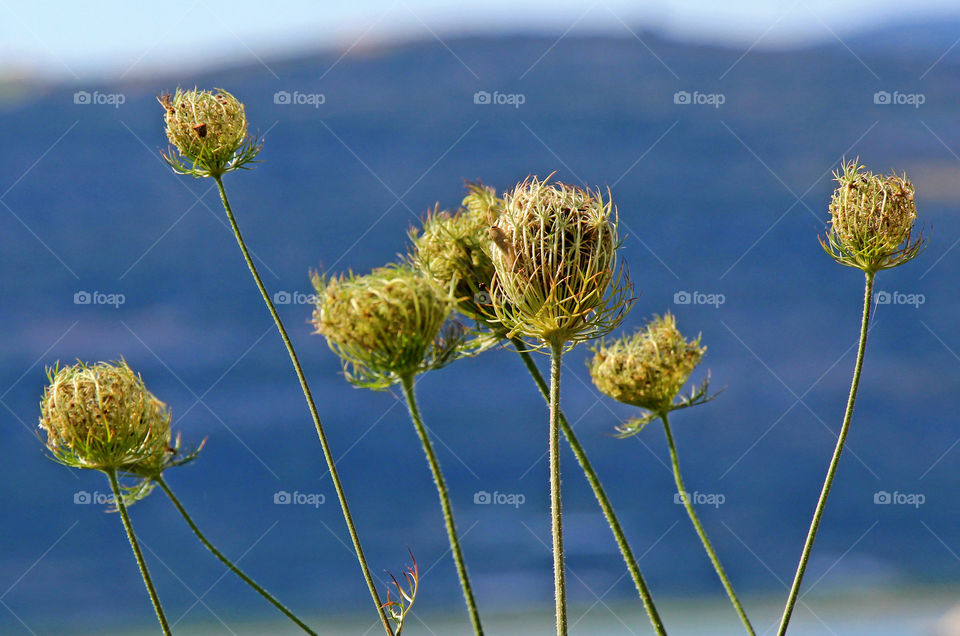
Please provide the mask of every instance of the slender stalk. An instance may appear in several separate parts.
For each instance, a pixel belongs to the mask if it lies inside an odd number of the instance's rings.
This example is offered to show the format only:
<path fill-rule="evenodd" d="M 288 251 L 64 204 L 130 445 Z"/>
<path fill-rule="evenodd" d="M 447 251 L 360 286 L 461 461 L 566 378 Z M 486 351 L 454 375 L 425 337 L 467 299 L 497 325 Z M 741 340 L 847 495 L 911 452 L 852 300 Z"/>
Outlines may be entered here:
<path fill-rule="evenodd" d="M 785 635 L 793 612 L 822 516 L 832 485 L 851 422 L 861 374 L 867 339 L 871 305 L 871 299 L 875 273 L 866 271 L 864 299 L 858 350 L 852 381 L 843 421 L 837 442 L 811 523 L 777 634 L 781 636 Z"/>
<path fill-rule="evenodd" d="M 171 632 L 159 598 L 151 578 L 128 514 L 119 485 L 116 470 L 105 471 L 109 479 L 113 495 L 123 523 L 127 536 L 135 557 L 141 575 L 162 630 L 163 634 L 170 636 Z"/>
<path fill-rule="evenodd" d="M 663 424 L 670 452 L 673 471 L 677 488 L 690 519 L 702 543 L 725 590 L 748 633 L 753 636 L 755 633 L 727 575 L 724 570 L 714 549 L 707 536 L 683 483 L 678 456 L 667 413 L 665 412 L 660 414 Z"/>
<path fill-rule="evenodd" d="M 379 615 L 382 625 L 389 636 L 394 635 L 365 558 L 356 528 L 353 521 L 330 447 L 328 442 L 310 390 L 297 355 L 267 290 L 264 285 L 245 243 L 229 202 L 222 181 L 222 177 L 215 178 L 223 205 L 240 248 L 257 286 L 283 340 L 301 386 L 322 448 L 323 453 L 364 578 Z"/>
<path fill-rule="evenodd" d="M 182 505 L 162 476 L 158 476 L 153 479 L 167 495 L 197 537 L 208 550 L 229 569 L 279 610 L 304 631 L 309 634 L 316 636 L 316 633 L 312 630 L 279 601 L 247 575 L 216 548 L 202 533 Z"/>
<path fill-rule="evenodd" d="M 473 592 L 462 551 L 447 487 L 437 456 L 421 417 L 415 396 L 413 376 L 405 376 L 401 381 L 411 418 L 422 445 L 436 485 L 451 549 L 473 629 L 477 636 L 482 636 L 483 631 Z"/>
<path fill-rule="evenodd" d="M 566 590 L 564 556 L 562 530 L 562 513 L 561 480 L 559 449 L 559 395 L 563 342 L 552 342 L 551 347 L 551 367 L 549 409 L 549 456 L 550 474 L 551 520 L 553 548 L 556 618 L 556 627 L 558 636 L 567 636 L 566 596 Z"/>
<path fill-rule="evenodd" d="M 584 473 L 587 480 L 591 487 L 612 532 L 656 633 L 660 636 L 666 636 L 666 631 L 640 569 L 614 510 L 597 475 L 584 450 L 568 421 L 561 410 L 558 413 L 559 425 Z M 525 350 L 523 343 L 515 339 L 511 341 L 543 396 L 549 403 L 550 395 L 548 385 L 529 352 Z"/>

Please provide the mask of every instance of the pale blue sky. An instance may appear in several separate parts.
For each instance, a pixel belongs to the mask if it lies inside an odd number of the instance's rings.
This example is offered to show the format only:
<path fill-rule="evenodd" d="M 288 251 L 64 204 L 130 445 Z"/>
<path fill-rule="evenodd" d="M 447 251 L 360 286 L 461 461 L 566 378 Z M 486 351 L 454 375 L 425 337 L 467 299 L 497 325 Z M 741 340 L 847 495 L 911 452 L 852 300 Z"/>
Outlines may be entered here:
<path fill-rule="evenodd" d="M 433 38 L 464 32 L 495 32 L 507 30 L 562 32 L 610 31 L 626 33 L 626 27 L 657 30 L 681 38 L 728 42 L 740 46 L 776 47 L 807 40 L 829 39 L 896 19 L 920 19 L 959 12 L 955 0 L 844 0 L 763 1 L 759 0 L 696 0 L 650 3 L 622 0 L 591 2 L 565 2 L 561 0 L 494 0 L 464 3 L 423 0 L 338 0 L 331 2 L 300 0 L 163 0 L 158 2 L 85 0 L 0 0 L 0 73 L 39 73 L 60 78 L 89 79 L 97 76 L 128 77 L 181 67 L 213 66 L 225 62 L 248 62 L 289 52 L 328 46 L 346 48 L 362 37 L 361 44 L 394 37 Z"/>

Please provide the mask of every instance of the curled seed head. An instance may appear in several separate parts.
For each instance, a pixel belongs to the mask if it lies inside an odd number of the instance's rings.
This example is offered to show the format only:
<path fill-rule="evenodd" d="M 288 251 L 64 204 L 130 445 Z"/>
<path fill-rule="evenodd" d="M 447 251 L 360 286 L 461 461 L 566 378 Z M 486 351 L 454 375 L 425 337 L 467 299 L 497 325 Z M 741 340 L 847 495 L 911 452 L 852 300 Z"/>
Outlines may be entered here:
<path fill-rule="evenodd" d="M 834 175 L 838 184 L 829 203 L 830 225 L 826 239 L 820 241 L 829 254 L 842 264 L 873 272 L 897 266 L 914 258 L 924 247 L 923 237 L 912 237 L 913 227 L 917 215 L 914 197 L 914 187 L 905 174 L 901 177 L 895 173 L 885 176 L 871 173 L 855 160 L 842 163 L 841 170 Z"/>
<path fill-rule="evenodd" d="M 593 349 L 595 355 L 587 362 L 593 382 L 601 392 L 618 401 L 647 409 L 656 413 L 663 413 L 672 409 L 674 400 L 701 359 L 706 349 L 700 345 L 700 339 L 686 340 L 676 327 L 675 317 L 668 313 L 661 317 L 656 316 L 647 325 L 630 336 L 625 336 L 608 343 L 603 341 Z"/>
<path fill-rule="evenodd" d="M 55 459 L 68 466 L 109 471 L 135 472 L 139 463 L 162 463 L 167 454 L 171 438 L 169 408 L 146 389 L 142 380 L 124 361 L 117 363 L 100 362 L 92 365 L 81 363 L 61 368 L 48 369 L 49 384 L 45 389 L 41 403 L 40 427 L 46 434 L 46 444 Z"/>
<path fill-rule="evenodd" d="M 215 91 L 197 90 L 183 90 L 178 88 L 174 94 L 163 94 L 158 99 L 163 107 L 168 140 L 180 156 L 175 156 L 172 150 L 165 154 L 165 159 L 178 172 L 200 176 L 218 177 L 253 161 L 260 148 L 259 142 L 248 135 L 247 122 L 244 105 L 231 94 L 220 89 Z"/>
<path fill-rule="evenodd" d="M 409 234 L 413 245 L 411 257 L 413 264 L 438 286 L 455 297 L 458 311 L 473 319 L 484 321 L 490 301 L 489 289 L 495 271 L 488 250 L 490 223 L 498 215 L 500 202 L 493 189 L 479 184 L 468 184 L 469 193 L 464 200 L 464 207 L 454 212 L 434 210 L 425 218 L 421 232 L 413 231 Z"/>
<path fill-rule="evenodd" d="M 551 183 L 530 177 L 504 196 L 502 211 L 488 233 L 487 241 L 495 272 L 492 295 L 495 318 L 511 335 L 534 338 L 542 344 L 577 342 L 602 336 L 618 325 L 630 303 L 628 276 L 617 264 L 618 237 L 616 209 L 601 193 L 559 183 Z"/>
<path fill-rule="evenodd" d="M 349 274 L 326 278 L 314 272 L 311 277 L 317 292 L 317 301 L 312 320 L 317 332 L 325 336 L 331 348 L 341 357 L 347 379 L 355 385 L 382 390 L 402 379 L 442 365 L 453 359 L 461 343 L 462 331 L 456 325 L 444 327 L 453 305 L 453 299 L 438 292 L 436 286 L 411 267 L 404 265 L 388 265 L 363 276 Z"/>

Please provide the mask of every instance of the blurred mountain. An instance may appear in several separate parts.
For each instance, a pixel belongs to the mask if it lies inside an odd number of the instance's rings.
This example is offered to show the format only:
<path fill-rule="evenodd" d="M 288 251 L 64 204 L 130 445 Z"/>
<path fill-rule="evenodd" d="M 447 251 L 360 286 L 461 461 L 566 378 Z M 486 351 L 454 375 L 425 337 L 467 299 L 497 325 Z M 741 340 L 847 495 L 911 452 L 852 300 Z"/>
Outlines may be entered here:
<path fill-rule="evenodd" d="M 610 189 L 624 227 L 624 251 L 639 298 L 624 328 L 669 309 L 689 334 L 702 333 L 713 383 L 727 389 L 714 403 L 675 416 L 675 428 L 690 489 L 723 495 L 724 504 L 701 512 L 733 579 L 746 594 L 780 594 L 791 576 L 835 439 L 851 375 L 862 294 L 862 276 L 831 261 L 817 244 L 839 159 L 858 156 L 872 169 L 910 172 L 930 247 L 915 263 L 880 275 L 877 286 L 891 302 L 877 306 L 853 428 L 808 575 L 815 596 L 840 587 L 940 584 L 957 578 L 960 392 L 957 276 L 960 184 L 960 47 L 948 51 L 950 22 L 931 29 L 893 28 L 837 44 L 796 51 L 735 50 L 643 37 L 463 37 L 251 63 L 217 72 L 107 85 L 65 85 L 0 105 L 0 285 L 0 397 L 5 415 L 0 568 L 4 604 L 36 630 L 64 624 L 119 626 L 151 616 L 117 518 L 95 505 L 73 504 L 76 492 L 105 492 L 105 479 L 68 472 L 45 459 L 34 431 L 44 366 L 59 360 L 126 358 L 175 412 L 175 424 L 189 441 L 210 438 L 200 460 L 168 476 L 205 531 L 270 589 L 297 609 L 324 614 L 366 610 L 366 596 L 297 383 L 209 183 L 173 175 L 156 154 L 166 143 L 156 93 L 180 86 L 224 87 L 245 101 L 252 128 L 266 136 L 261 165 L 225 179 L 238 215 L 270 289 L 291 301 L 279 307 L 308 370 L 374 571 L 401 570 L 410 547 L 426 573 L 418 605 L 424 611 L 459 610 L 459 593 L 427 467 L 398 395 L 351 389 L 321 337 L 311 335 L 308 268 L 365 271 L 407 250 L 406 232 L 434 203 L 453 208 L 463 196 L 463 180 L 479 178 L 503 190 L 532 173 Z M 436 435 L 482 607 L 518 607 L 551 603 L 545 408 L 515 355 L 499 350 L 425 376 L 417 386 L 427 423 Z M 583 345 L 566 357 L 563 405 L 610 491 L 654 592 L 662 596 L 723 594 L 674 495 L 662 433 L 652 426 L 636 439 L 616 440 L 609 433 L 633 411 L 599 396 L 588 381 Z M 203 551 L 160 493 L 132 508 L 159 586 L 175 617 L 270 616 Z M 618 553 L 571 454 L 563 456 L 572 596 L 577 603 L 634 598 Z M 325 494 L 327 503 L 316 507 L 273 503 L 277 491 Z M 474 504 L 480 491 L 525 495 L 520 507 Z M 924 495 L 919 506 L 874 504 L 882 492 Z M 0 630 L 17 634 L 22 625 L 0 609 Z"/>

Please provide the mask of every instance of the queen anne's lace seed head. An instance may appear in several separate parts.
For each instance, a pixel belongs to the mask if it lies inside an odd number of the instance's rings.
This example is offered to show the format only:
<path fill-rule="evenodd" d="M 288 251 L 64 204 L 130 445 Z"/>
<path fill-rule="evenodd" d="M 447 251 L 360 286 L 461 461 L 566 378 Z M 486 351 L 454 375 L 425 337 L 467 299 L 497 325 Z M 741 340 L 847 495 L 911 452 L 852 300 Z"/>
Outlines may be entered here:
<path fill-rule="evenodd" d="M 169 151 L 163 156 L 175 171 L 197 177 L 219 177 L 228 172 L 245 167 L 254 160 L 261 147 L 259 140 L 248 135 L 247 122 L 244 105 L 231 94 L 221 89 L 213 91 L 199 90 L 183 90 L 179 88 L 172 94 L 162 94 L 159 100 L 165 111 L 164 117 L 168 139 L 177 152 Z"/>
<path fill-rule="evenodd" d="M 899 176 L 894 173 L 888 176 L 877 175 L 866 170 L 855 160 L 842 163 L 841 170 L 834 175 L 838 185 L 831 198 L 829 208 L 831 219 L 826 239 L 821 242 L 827 252 L 841 264 L 858 268 L 870 273 L 900 265 L 913 259 L 923 249 L 925 242 L 922 236 L 913 237 L 913 226 L 917 215 L 914 197 L 914 186 L 905 175 Z"/>
<path fill-rule="evenodd" d="M 647 325 L 630 336 L 624 336 L 610 342 L 601 342 L 594 350 L 594 356 L 588 363 L 590 373 L 594 383 L 601 392 L 618 401 L 647 409 L 658 415 L 674 409 L 674 401 L 693 371 L 700 362 L 706 349 L 700 345 L 700 339 L 686 340 L 676 327 L 675 317 L 668 313 L 661 317 L 655 317 Z"/>
<path fill-rule="evenodd" d="M 499 214 L 502 204 L 493 189 L 479 184 L 470 184 L 468 194 L 463 201 L 463 207 L 454 212 L 434 210 L 425 218 L 421 232 L 412 231 L 410 237 L 413 244 L 411 259 L 418 268 L 439 287 L 453 295 L 457 302 L 457 310 L 469 318 L 485 322 L 490 306 L 490 288 L 494 270 L 488 247 L 488 230 Z"/>
<path fill-rule="evenodd" d="M 146 389 L 142 379 L 123 361 L 116 363 L 79 364 L 48 370 L 49 383 L 44 392 L 41 403 L 40 427 L 46 434 L 46 445 L 56 460 L 68 466 L 106 471 L 136 472 L 140 464 L 162 464 L 168 453 L 171 437 L 169 408 Z"/>
<path fill-rule="evenodd" d="M 383 389 L 405 378 L 446 364 L 459 354 L 463 333 L 459 325 L 446 322 L 454 303 L 452 297 L 439 293 L 436 286 L 411 267 L 404 265 L 388 265 L 363 276 L 348 274 L 330 278 L 314 273 L 312 279 L 317 292 L 317 303 L 312 317 L 316 332 L 325 336 L 331 349 L 341 357 L 347 379 L 355 385 L 376 389 Z"/>
<path fill-rule="evenodd" d="M 495 271 L 492 293 L 492 307 L 495 318 L 511 335 L 536 339 L 543 345 L 574 343 L 602 336 L 617 326 L 630 305 L 628 276 L 617 265 L 617 251 L 620 245 L 615 207 L 601 193 L 559 183 L 551 183 L 531 177 L 504 196 L 502 212 L 488 232 L 489 249 Z"/>

